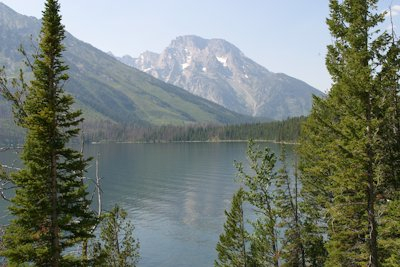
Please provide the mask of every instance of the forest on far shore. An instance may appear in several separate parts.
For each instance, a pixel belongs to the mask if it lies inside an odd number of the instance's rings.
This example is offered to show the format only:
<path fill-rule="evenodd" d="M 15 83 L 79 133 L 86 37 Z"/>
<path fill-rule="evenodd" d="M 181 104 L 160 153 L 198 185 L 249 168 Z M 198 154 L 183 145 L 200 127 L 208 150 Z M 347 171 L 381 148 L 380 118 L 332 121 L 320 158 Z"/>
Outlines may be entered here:
<path fill-rule="evenodd" d="M 216 125 L 198 124 L 179 126 L 170 125 L 160 126 L 144 126 L 124 124 L 117 124 L 106 122 L 100 122 L 94 123 L 86 122 L 81 126 L 82 130 L 83 139 L 86 143 L 99 142 L 131 142 L 144 143 L 167 142 L 208 142 L 229 141 L 258 140 L 278 142 L 296 143 L 300 134 L 300 125 L 307 117 L 294 117 L 282 121 L 278 121 L 251 123 L 232 125 Z M 24 135 L 22 130 L 18 128 L 18 131 L 0 133 L 0 144 L 8 146 L 22 144 L 24 141 Z"/>
<path fill-rule="evenodd" d="M 150 126 L 146 127 L 131 125 L 119 125 L 103 123 L 97 125 L 91 124 L 84 128 L 84 140 L 87 142 L 108 142 L 112 141 L 123 142 L 144 142 L 148 143 L 159 142 L 171 142 L 222 141 L 239 141 L 252 139 L 255 140 L 264 140 L 278 142 L 287 142 L 292 143 L 297 142 L 300 132 L 300 125 L 307 118 L 303 117 L 295 117 L 280 121 L 264 122 L 233 125 L 196 125 L 174 126 L 170 125 L 162 126 Z"/>

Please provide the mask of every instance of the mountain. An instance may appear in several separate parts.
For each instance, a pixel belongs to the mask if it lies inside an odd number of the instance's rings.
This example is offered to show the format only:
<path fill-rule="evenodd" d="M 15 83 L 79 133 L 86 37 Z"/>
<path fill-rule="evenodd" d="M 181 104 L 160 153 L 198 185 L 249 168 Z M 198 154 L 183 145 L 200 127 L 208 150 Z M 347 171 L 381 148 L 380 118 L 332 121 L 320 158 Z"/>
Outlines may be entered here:
<path fill-rule="evenodd" d="M 64 60 L 70 67 L 68 73 L 70 77 L 64 89 L 76 98 L 76 106 L 83 110 L 86 121 L 93 123 L 104 121 L 116 124 L 157 125 L 173 124 L 178 125 L 198 123 L 231 123 L 248 120 L 250 118 L 230 111 L 214 103 L 193 95 L 182 89 L 159 80 L 143 72 L 123 64 L 110 55 L 99 50 L 92 46 L 77 39 L 70 34 L 66 32 Z M 42 23 L 38 19 L 19 14 L 0 2 L 0 66 L 5 66 L 9 76 L 15 75 L 19 69 L 25 66 L 21 63 L 23 58 L 17 50 L 21 43 L 29 55 L 37 44 L 37 38 Z M 11 113 L 0 108 L 0 119 L 4 120 Z M 6 124 L 2 123 L 0 128 Z M 33 75 L 28 73 L 28 77 Z"/>
<path fill-rule="evenodd" d="M 181 36 L 172 41 L 170 45 L 160 54 L 149 52 L 144 52 L 137 58 L 126 56 L 118 59 L 122 62 L 150 74 L 154 77 L 174 85 L 181 87 L 194 94 L 210 100 L 236 112 L 248 115 L 280 119 L 308 114 L 311 108 L 313 94 L 321 96 L 322 92 L 299 80 L 282 73 L 273 73 L 245 56 L 238 48 L 228 42 L 221 39 L 205 39 L 195 36 Z"/>

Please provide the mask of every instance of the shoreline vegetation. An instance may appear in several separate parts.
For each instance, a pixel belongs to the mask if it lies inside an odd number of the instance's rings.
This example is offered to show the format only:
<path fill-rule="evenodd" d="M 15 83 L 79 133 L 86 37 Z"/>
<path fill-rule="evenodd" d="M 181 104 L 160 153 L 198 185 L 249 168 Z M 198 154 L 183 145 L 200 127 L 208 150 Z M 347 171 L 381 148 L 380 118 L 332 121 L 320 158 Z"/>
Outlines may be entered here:
<path fill-rule="evenodd" d="M 248 144 L 249 140 L 206 140 L 180 141 L 157 141 L 153 142 L 149 141 L 148 142 L 142 141 L 118 141 L 106 140 L 108 141 L 91 142 L 90 144 L 94 145 L 101 144 L 115 143 L 116 144 L 157 144 L 186 143 L 244 143 Z M 282 141 L 270 140 L 256 139 L 258 140 L 251 140 L 255 143 L 272 143 L 276 144 L 295 145 L 299 145 L 299 142 Z"/>
<path fill-rule="evenodd" d="M 90 128 L 85 131 L 84 137 L 84 141 L 88 143 L 102 143 L 106 142 L 125 143 L 167 143 L 190 142 L 246 142 L 250 139 L 258 141 L 296 143 L 300 135 L 301 123 L 305 121 L 306 117 L 296 117 L 280 121 L 276 121 L 260 123 L 250 123 L 234 125 L 195 125 L 175 126 L 171 125 L 163 126 L 151 126 L 147 127 L 120 125 L 116 125 L 108 127 Z"/>
<path fill-rule="evenodd" d="M 111 143 L 164 143 L 215 142 L 246 142 L 251 139 L 257 142 L 268 142 L 290 144 L 296 144 L 300 134 L 301 123 L 305 121 L 306 117 L 294 117 L 281 121 L 277 121 L 241 124 L 235 125 L 194 125 L 176 126 L 172 125 L 158 126 L 117 125 L 104 122 L 96 124 L 86 123 L 83 126 L 83 133 L 75 142 L 81 143 L 82 139 L 86 144 Z M 0 143 L 3 146 L 15 146 L 24 142 L 24 134 L 17 136 L 8 136 L 0 135 Z"/>

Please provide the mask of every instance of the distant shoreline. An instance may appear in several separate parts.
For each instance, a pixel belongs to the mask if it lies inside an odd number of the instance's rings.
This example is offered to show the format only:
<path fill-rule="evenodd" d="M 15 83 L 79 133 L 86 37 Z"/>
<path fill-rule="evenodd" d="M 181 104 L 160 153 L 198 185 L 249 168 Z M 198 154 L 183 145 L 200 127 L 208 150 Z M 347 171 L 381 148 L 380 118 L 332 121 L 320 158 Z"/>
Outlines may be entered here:
<path fill-rule="evenodd" d="M 246 143 L 250 140 L 214 140 L 182 141 L 153 141 L 155 142 L 147 141 L 118 141 L 102 140 L 104 141 L 95 142 L 91 142 L 89 143 L 94 145 L 101 144 L 107 144 L 111 143 L 122 144 L 158 144 L 177 143 Z M 285 141 L 267 140 L 263 140 L 259 139 L 261 140 L 253 140 L 254 142 L 259 143 L 269 143 L 280 144 L 295 145 L 299 145 L 299 143 L 298 142 L 290 141 Z"/>

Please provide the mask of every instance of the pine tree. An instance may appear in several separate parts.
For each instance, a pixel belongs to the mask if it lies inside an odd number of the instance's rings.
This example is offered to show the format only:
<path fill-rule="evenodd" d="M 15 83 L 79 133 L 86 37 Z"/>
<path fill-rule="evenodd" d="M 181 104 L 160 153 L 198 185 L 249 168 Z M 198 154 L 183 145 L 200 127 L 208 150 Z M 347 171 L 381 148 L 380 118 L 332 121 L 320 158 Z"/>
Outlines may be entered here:
<path fill-rule="evenodd" d="M 315 98 L 312 112 L 303 128 L 300 147 L 303 193 L 303 198 L 307 206 L 309 226 L 317 240 L 322 238 L 324 230 L 327 230 L 327 245 L 328 255 L 325 266 L 378 266 L 399 251 L 382 245 L 387 221 L 390 216 L 398 217 L 387 203 L 398 203 L 399 175 L 398 114 L 399 54 L 398 43 L 386 32 L 380 33 L 377 27 L 384 19 L 384 14 L 376 14 L 377 0 L 330 0 L 330 17 L 327 21 L 334 41 L 328 48 L 326 63 L 333 80 L 333 85 L 326 99 Z M 395 243 L 399 242 L 398 231 L 387 232 L 387 238 Z"/>
<path fill-rule="evenodd" d="M 25 168 L 11 177 L 12 181 L 17 187 L 15 196 L 9 209 L 14 217 L 7 229 L 4 238 L 5 250 L 1 253 L 13 264 L 33 263 L 38 266 L 72 266 L 81 265 L 78 256 L 68 253 L 68 249 L 74 247 L 84 239 L 91 237 L 89 230 L 97 222 L 94 213 L 89 210 L 90 203 L 86 198 L 86 187 L 81 183 L 87 162 L 79 152 L 67 147 L 68 142 L 79 133 L 78 125 L 81 121 L 81 111 L 72 111 L 73 97 L 64 93 L 63 87 L 68 79 L 67 71 L 69 67 L 61 60 L 64 49 L 62 42 L 65 37 L 64 27 L 61 23 L 61 17 L 59 13 L 60 6 L 57 0 L 47 0 L 43 14 L 38 55 L 34 55 L 34 62 L 32 66 L 34 78 L 29 85 L 23 84 L 27 93 L 25 101 L 14 101 L 17 120 L 27 131 L 26 139 L 21 157 Z M 7 99 L 21 100 L 20 95 L 8 92 Z"/>
<path fill-rule="evenodd" d="M 302 235 L 303 228 L 299 205 L 300 203 L 298 176 L 296 166 L 295 167 L 293 180 L 288 172 L 286 154 L 286 146 L 282 144 L 281 154 L 279 160 L 282 165 L 278 172 L 275 183 L 276 187 L 275 192 L 276 197 L 274 202 L 276 207 L 279 218 L 279 227 L 284 230 L 284 237 L 281 243 L 281 253 L 284 263 L 282 266 L 299 266 L 306 267 L 306 258 Z"/>
<path fill-rule="evenodd" d="M 275 185 L 277 177 L 277 173 L 275 169 L 276 157 L 267 146 L 263 149 L 256 147 L 253 141 L 249 141 L 247 153 L 251 170 L 255 174 L 249 174 L 245 172 L 243 164 L 237 162 L 238 176 L 247 188 L 245 198 L 255 209 L 258 218 L 252 223 L 254 231 L 251 237 L 251 256 L 253 264 L 257 266 L 279 266 L 280 254 L 278 238 L 279 238 L 278 216 L 275 204 L 275 196 L 271 188 Z"/>
<path fill-rule="evenodd" d="M 245 229 L 245 222 L 243 212 L 244 191 L 241 187 L 234 195 L 232 201 L 230 212 L 225 211 L 226 219 L 224 226 L 224 233 L 220 235 L 218 244 L 217 244 L 216 248 L 218 255 L 218 260 L 215 261 L 215 266 L 222 266 L 226 267 L 230 266 L 237 267 L 251 266 L 248 263 L 249 258 L 246 249 L 248 241 L 248 235 Z"/>
<path fill-rule="evenodd" d="M 127 215 L 126 211 L 117 205 L 115 205 L 112 210 L 105 215 L 101 222 L 100 237 L 100 242 L 94 244 L 94 258 L 101 259 L 93 266 L 120 267 L 138 266 L 137 265 L 140 258 L 139 252 L 140 244 L 138 240 L 136 240 L 133 234 L 134 226 L 127 219 Z"/>

